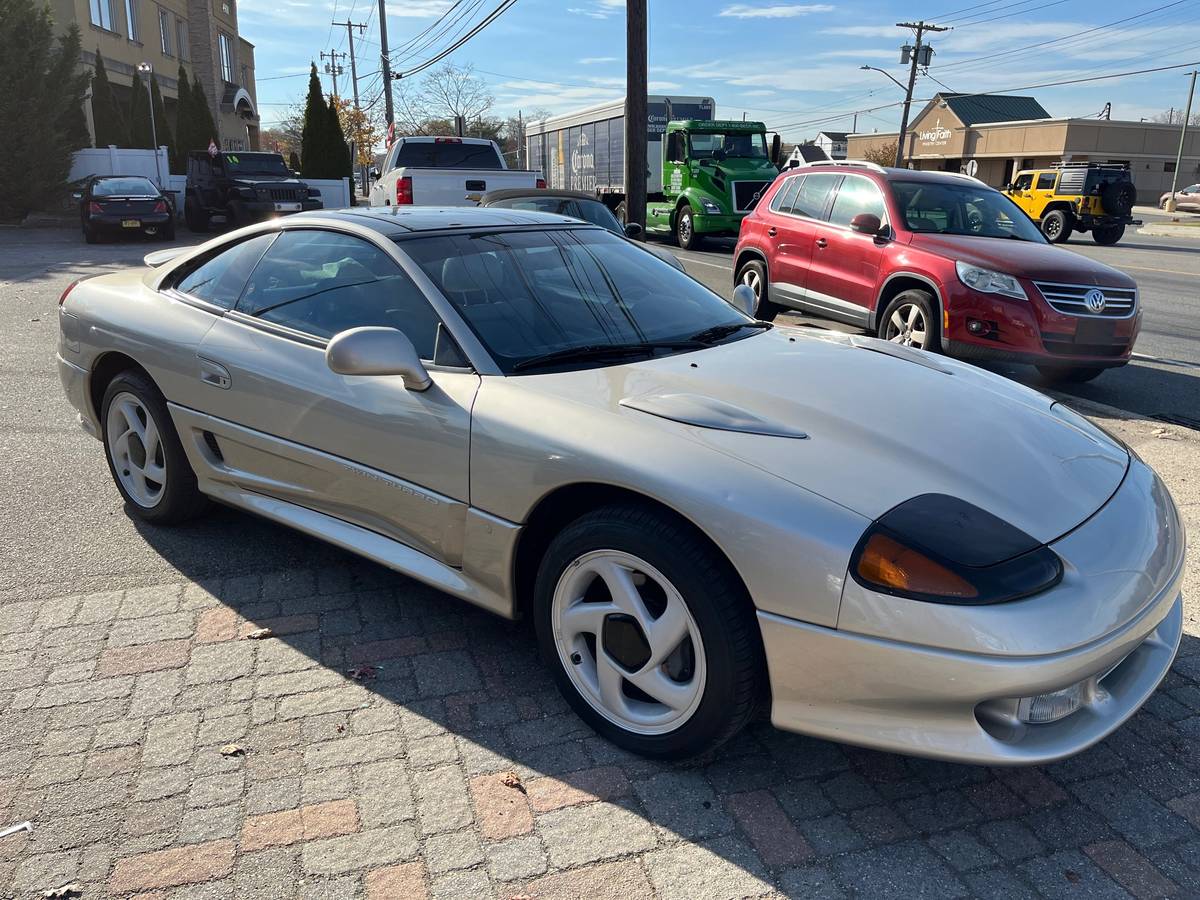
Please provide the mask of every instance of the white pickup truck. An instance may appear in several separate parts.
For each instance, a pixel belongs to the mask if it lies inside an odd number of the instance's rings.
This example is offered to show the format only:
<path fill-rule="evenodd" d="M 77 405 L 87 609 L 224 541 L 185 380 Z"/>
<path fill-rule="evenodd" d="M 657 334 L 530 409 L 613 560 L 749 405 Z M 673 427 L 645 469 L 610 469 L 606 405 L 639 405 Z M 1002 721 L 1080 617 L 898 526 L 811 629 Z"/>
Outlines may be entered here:
<path fill-rule="evenodd" d="M 370 192 L 370 206 L 414 205 L 429 206 L 474 206 L 478 196 L 486 192 L 503 188 L 546 187 L 540 172 L 508 169 L 495 142 L 482 138 L 414 136 L 400 138 L 388 149 L 379 177 Z"/>

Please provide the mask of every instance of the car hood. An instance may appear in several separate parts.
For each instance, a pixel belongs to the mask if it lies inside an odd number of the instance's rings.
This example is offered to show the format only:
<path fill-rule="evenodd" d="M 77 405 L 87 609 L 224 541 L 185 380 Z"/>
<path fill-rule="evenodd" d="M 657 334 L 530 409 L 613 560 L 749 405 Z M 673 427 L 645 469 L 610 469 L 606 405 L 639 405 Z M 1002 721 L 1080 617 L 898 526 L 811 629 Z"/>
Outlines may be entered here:
<path fill-rule="evenodd" d="M 1045 543 L 1061 536 L 1089 517 L 1114 494 L 1130 462 L 1125 449 L 1079 416 L 1055 406 L 1050 398 L 974 367 L 875 339 L 779 326 L 772 331 L 705 350 L 627 364 L 563 373 L 521 377 L 523 385 L 570 401 L 592 403 L 619 415 L 641 417 L 647 426 L 681 433 L 717 452 L 763 470 L 872 519 L 908 499 L 927 492 L 953 495 L 982 507 Z"/>
<path fill-rule="evenodd" d="M 293 177 L 265 175 L 258 175 L 254 176 L 239 176 L 231 180 L 236 186 L 255 187 L 267 185 L 276 186 L 280 185 L 296 187 L 303 186 L 304 182 Z"/>
<path fill-rule="evenodd" d="M 1090 284 L 1105 287 L 1136 287 L 1134 280 L 1119 270 L 1052 244 L 1017 240 L 960 235 L 914 234 L 910 245 L 956 261 L 960 260 L 978 266 L 1034 280 L 1046 280 L 1072 284 Z"/>

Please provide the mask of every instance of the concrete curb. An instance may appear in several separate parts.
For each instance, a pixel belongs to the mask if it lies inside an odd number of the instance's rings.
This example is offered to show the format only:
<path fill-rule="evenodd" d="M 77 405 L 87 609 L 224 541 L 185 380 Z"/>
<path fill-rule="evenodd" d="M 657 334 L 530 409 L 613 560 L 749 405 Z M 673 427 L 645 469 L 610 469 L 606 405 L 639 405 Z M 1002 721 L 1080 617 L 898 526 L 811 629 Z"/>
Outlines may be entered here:
<path fill-rule="evenodd" d="M 1194 224 L 1182 224 L 1156 223 L 1142 226 L 1138 230 L 1138 234 L 1152 236 L 1181 237 L 1195 239 L 1200 239 L 1200 225 Z"/>

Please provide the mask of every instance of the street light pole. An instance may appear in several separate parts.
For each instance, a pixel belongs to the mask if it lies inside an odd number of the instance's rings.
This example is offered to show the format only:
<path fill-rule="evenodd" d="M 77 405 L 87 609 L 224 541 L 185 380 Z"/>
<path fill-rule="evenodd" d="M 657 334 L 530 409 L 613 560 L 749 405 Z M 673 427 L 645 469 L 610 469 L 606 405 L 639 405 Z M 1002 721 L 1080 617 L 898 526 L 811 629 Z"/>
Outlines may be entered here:
<path fill-rule="evenodd" d="M 157 182 L 160 192 L 163 188 L 159 158 L 152 90 L 149 77 L 153 77 L 153 66 L 147 62 L 142 62 L 136 67 L 139 73 L 148 76 L 146 87 L 148 95 L 148 104 L 150 112 L 150 120 L 152 132 L 152 140 Z"/>
<path fill-rule="evenodd" d="M 1191 74 L 1191 79 L 1186 107 L 1182 120 L 1180 138 L 1172 180 L 1171 188 L 1167 203 L 1167 211 L 1173 213 L 1176 209 L 1176 201 L 1175 194 L 1178 182 L 1178 176 L 1182 163 L 1182 159 L 1198 73 L 1195 69 Z"/>

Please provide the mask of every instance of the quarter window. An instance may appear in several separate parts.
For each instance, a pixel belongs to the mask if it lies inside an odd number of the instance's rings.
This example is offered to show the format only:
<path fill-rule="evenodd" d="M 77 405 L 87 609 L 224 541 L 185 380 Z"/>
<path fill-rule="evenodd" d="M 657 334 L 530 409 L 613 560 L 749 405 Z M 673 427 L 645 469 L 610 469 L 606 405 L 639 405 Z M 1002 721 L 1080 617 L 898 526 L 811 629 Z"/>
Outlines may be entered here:
<path fill-rule="evenodd" d="M 830 215 L 830 221 L 834 224 L 849 226 L 852 219 L 857 215 L 867 213 L 877 216 L 881 222 L 886 221 L 886 213 L 883 198 L 879 189 L 874 183 L 865 178 L 847 175 L 839 188 Z"/>
<path fill-rule="evenodd" d="M 840 176 L 822 173 L 806 175 L 789 210 L 794 214 L 810 218 L 819 219 L 823 218 L 828 204 L 829 195 Z"/>
<path fill-rule="evenodd" d="M 1055 184 L 1056 174 L 1052 172 L 1039 174 L 1037 178 L 1036 189 L 1041 190 L 1052 190 Z"/>
<path fill-rule="evenodd" d="M 90 23 L 108 31 L 114 31 L 115 12 L 111 0 L 89 0 Z"/>
<path fill-rule="evenodd" d="M 439 319 L 420 290 L 388 255 L 361 238 L 320 230 L 293 230 L 283 232 L 262 258 L 254 270 L 237 305 L 238 312 L 327 340 L 343 330 L 364 326 L 381 326 L 399 329 L 411 340 L 422 359 L 433 359 Z"/>
<path fill-rule="evenodd" d="M 175 286 L 179 291 L 225 309 L 232 309 L 241 293 L 252 270 L 274 238 L 274 232 L 251 238 L 211 257 L 183 277 Z"/>
<path fill-rule="evenodd" d="M 782 212 L 790 212 L 792 203 L 803 177 L 791 177 L 775 194 L 770 207 L 773 211 Z"/>

